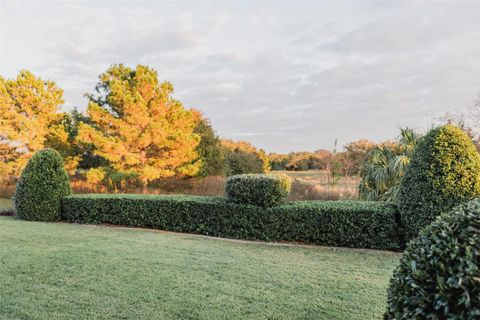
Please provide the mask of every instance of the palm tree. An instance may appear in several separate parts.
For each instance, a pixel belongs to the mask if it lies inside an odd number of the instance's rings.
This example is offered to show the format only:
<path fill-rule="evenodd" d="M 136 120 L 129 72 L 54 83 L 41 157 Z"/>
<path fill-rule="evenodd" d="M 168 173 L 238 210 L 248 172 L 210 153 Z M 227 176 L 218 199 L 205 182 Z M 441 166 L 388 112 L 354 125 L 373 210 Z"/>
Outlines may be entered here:
<path fill-rule="evenodd" d="M 402 129 L 396 142 L 389 142 L 378 145 L 372 148 L 368 153 L 361 170 L 361 181 L 359 187 L 360 198 L 365 200 L 380 201 L 390 201 L 395 202 L 398 195 L 399 183 L 412 156 L 421 135 L 409 128 Z"/>

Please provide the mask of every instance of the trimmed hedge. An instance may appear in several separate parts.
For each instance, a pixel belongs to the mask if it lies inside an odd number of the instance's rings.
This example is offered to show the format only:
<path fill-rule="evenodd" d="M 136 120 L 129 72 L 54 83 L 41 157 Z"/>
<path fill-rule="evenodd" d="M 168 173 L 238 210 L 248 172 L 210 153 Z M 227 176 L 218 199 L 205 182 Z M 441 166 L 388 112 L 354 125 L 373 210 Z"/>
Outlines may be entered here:
<path fill-rule="evenodd" d="M 238 204 L 243 204 L 254 205 L 265 208 L 273 207 L 285 203 L 290 192 L 291 186 L 291 182 L 288 176 L 284 175 L 249 174 L 242 174 L 229 177 L 226 182 L 225 189 L 225 196 L 227 201 Z"/>
<path fill-rule="evenodd" d="M 194 233 L 238 239 L 274 241 L 295 241 L 323 245 L 392 250 L 401 248 L 397 233 L 397 211 L 395 205 L 385 203 L 346 201 L 314 201 L 298 202 L 266 209 L 250 205 L 237 205 L 219 197 L 138 195 L 120 195 L 96 194 L 94 195 L 77 195 L 66 197 L 63 201 L 63 218 L 69 222 L 96 224 L 105 223 L 141 227 L 149 227 L 172 231 Z"/>
<path fill-rule="evenodd" d="M 480 156 L 470 138 L 459 128 L 453 125 L 446 125 L 431 130 L 420 142 L 400 184 L 399 193 L 399 208 L 407 240 L 413 239 L 422 229 L 433 221 L 435 217 L 461 203 L 466 202 L 480 195 Z"/>
<path fill-rule="evenodd" d="M 72 193 L 67 173 L 64 167 L 63 160 L 59 153 L 52 149 L 43 149 L 33 155 L 25 167 L 17 184 L 14 199 L 14 204 L 17 217 L 21 219 L 40 221 L 58 221 L 60 218 L 60 208 L 62 198 Z"/>
<path fill-rule="evenodd" d="M 276 240 L 295 241 L 332 246 L 337 246 L 357 248 L 368 248 L 388 250 L 397 250 L 401 248 L 398 223 L 399 219 L 397 206 L 391 203 L 363 201 L 300 201 L 269 209 L 266 213 L 273 214 L 276 218 L 274 230 L 278 233 Z"/>
<path fill-rule="evenodd" d="M 424 229 L 416 239 L 410 242 L 390 282 L 390 286 L 388 290 L 388 305 L 385 319 L 480 319 L 480 200 L 475 200 L 437 218 L 435 222 Z"/>

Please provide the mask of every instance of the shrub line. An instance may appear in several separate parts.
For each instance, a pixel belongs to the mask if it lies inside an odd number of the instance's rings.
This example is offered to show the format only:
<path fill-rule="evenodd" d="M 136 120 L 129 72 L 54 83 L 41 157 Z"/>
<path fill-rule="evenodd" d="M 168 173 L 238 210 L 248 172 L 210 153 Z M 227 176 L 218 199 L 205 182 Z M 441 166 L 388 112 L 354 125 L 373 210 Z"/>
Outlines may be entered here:
<path fill-rule="evenodd" d="M 294 202 L 266 209 L 256 206 L 235 204 L 219 197 L 178 196 L 126 195 L 90 194 L 92 195 L 75 195 L 64 198 L 62 204 L 62 218 L 68 222 L 92 224 L 107 224 L 154 228 L 168 231 L 201 234 L 211 236 L 247 240 L 256 240 L 280 242 L 282 241 L 331 246 L 388 250 L 400 250 L 402 246 L 398 238 L 398 227 L 395 217 L 397 210 L 396 206 L 388 203 L 379 203 L 364 201 L 312 201 Z"/>

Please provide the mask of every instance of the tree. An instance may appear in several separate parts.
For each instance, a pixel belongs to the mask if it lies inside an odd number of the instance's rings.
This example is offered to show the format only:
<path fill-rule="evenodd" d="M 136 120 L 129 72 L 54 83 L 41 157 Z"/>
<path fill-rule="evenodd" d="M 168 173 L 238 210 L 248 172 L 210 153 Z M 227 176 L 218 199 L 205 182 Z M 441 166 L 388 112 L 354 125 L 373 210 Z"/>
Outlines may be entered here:
<path fill-rule="evenodd" d="M 287 170 L 296 171 L 302 171 L 316 169 L 316 160 L 317 160 L 314 153 L 308 152 L 298 152 L 294 153 L 290 153 L 288 157 L 289 161 L 286 163 L 285 167 Z"/>
<path fill-rule="evenodd" d="M 201 166 L 198 175 L 202 177 L 209 176 L 220 176 L 225 175 L 225 158 L 220 140 L 216 134 L 208 119 L 204 118 L 201 113 L 198 113 L 198 123 L 194 131 L 194 132 L 200 136 L 200 142 L 196 150 L 199 156 L 201 162 Z"/>
<path fill-rule="evenodd" d="M 121 64 L 111 67 L 99 77 L 99 82 L 96 87 L 96 95 L 92 94 L 88 95 L 90 102 L 86 110 L 92 124 L 80 123 L 78 137 L 79 141 L 93 143 L 95 154 L 108 160 L 110 165 L 118 172 L 138 175 L 144 187 L 150 181 L 175 175 L 190 176 L 196 175 L 200 168 L 200 162 L 194 160 L 198 158 L 196 150 L 201 138 L 194 131 L 196 123 L 193 112 L 184 108 L 181 102 L 173 98 L 173 86 L 167 82 L 159 83 L 156 71 L 146 66 L 138 65 L 134 70 Z"/>
<path fill-rule="evenodd" d="M 78 160 L 78 168 L 83 169 L 87 169 L 96 168 L 104 166 L 108 166 L 108 161 L 102 157 L 95 154 L 94 150 L 95 148 L 93 144 L 89 141 L 79 141 L 78 136 L 79 128 L 81 123 L 87 124 L 92 126 L 94 125 L 90 118 L 86 115 L 74 108 L 66 117 L 64 121 L 65 123 L 65 128 L 68 134 L 68 140 L 70 143 L 72 153 Z"/>
<path fill-rule="evenodd" d="M 342 155 L 343 159 L 344 169 L 344 174 L 347 176 L 354 175 L 358 175 L 369 150 L 370 150 L 376 145 L 371 141 L 364 139 L 353 141 L 344 146 L 344 151 Z"/>
<path fill-rule="evenodd" d="M 464 112 L 458 111 L 455 113 L 448 112 L 439 118 L 437 119 L 443 124 L 451 124 L 456 126 L 462 129 L 472 140 L 475 144 L 478 151 L 480 151 L 480 125 L 479 127 L 480 119 L 480 94 L 471 106 Z"/>
<path fill-rule="evenodd" d="M 269 161 L 267 156 L 262 149 L 259 150 L 249 143 L 244 141 L 240 141 L 236 142 L 231 140 L 221 140 L 226 161 L 226 175 L 232 175 L 250 173 L 263 173 L 269 170 Z"/>
<path fill-rule="evenodd" d="M 287 163 L 289 162 L 289 155 L 285 154 L 270 153 L 269 152 L 268 157 L 271 167 L 272 170 L 286 170 Z"/>
<path fill-rule="evenodd" d="M 361 181 L 359 187 L 360 198 L 373 201 L 389 201 L 396 202 L 398 197 L 398 193 L 400 182 L 403 176 L 413 154 L 416 146 L 421 136 L 409 128 L 401 129 L 401 133 L 396 142 L 386 142 L 371 148 L 367 154 L 360 171 Z"/>
<path fill-rule="evenodd" d="M 330 150 L 324 149 L 320 149 L 313 152 L 313 169 L 322 170 L 326 170 L 330 163 L 333 156 L 333 152 Z"/>
<path fill-rule="evenodd" d="M 459 128 L 453 125 L 445 125 L 433 129 L 420 141 L 401 181 L 398 198 L 399 208 L 406 238 L 411 239 L 416 236 L 421 229 L 432 222 L 436 216 L 451 209 L 456 205 L 480 196 L 480 156 L 468 135 Z"/>
<path fill-rule="evenodd" d="M 52 147 L 60 150 L 69 169 L 74 170 L 78 159 L 70 155 L 68 151 L 69 145 L 63 121 L 65 114 L 60 112 L 60 106 L 63 102 L 63 92 L 54 82 L 37 77 L 27 70 L 21 70 L 16 79 L 6 79 L 0 78 L 0 178 L 4 179 L 8 176 L 18 176 L 28 160 L 35 152 L 47 147 Z"/>

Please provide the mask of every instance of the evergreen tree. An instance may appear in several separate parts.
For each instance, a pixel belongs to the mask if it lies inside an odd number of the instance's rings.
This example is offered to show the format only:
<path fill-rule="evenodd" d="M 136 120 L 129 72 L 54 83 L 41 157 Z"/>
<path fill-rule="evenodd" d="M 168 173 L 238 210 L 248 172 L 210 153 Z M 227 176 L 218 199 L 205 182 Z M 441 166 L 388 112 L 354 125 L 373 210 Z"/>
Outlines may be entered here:
<path fill-rule="evenodd" d="M 78 137 L 79 141 L 92 143 L 94 147 L 94 154 L 106 159 L 115 170 L 121 173 L 136 174 L 145 186 L 150 181 L 175 175 L 192 176 L 196 175 L 200 168 L 200 162 L 194 160 L 198 158 L 196 150 L 201 138 L 194 131 L 196 124 L 195 116 L 193 112 L 184 108 L 181 102 L 173 98 L 173 86 L 167 82 L 159 83 L 156 71 L 146 66 L 138 65 L 134 70 L 120 64 L 113 66 L 100 76 L 100 80 L 96 87 L 96 95 L 89 94 L 90 102 L 87 109 L 87 114 L 92 123 L 80 123 Z"/>

